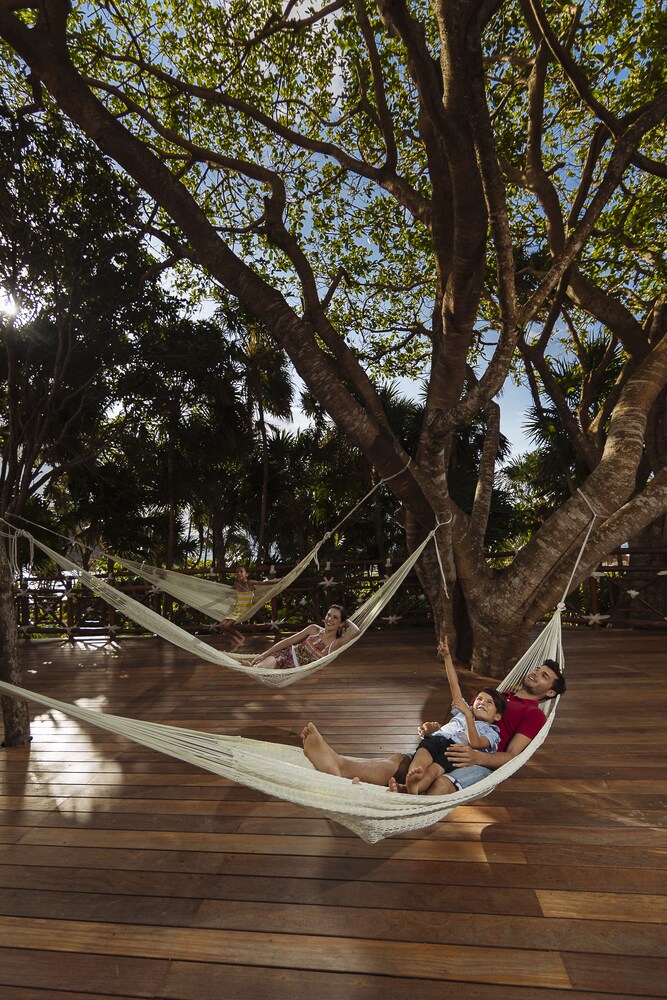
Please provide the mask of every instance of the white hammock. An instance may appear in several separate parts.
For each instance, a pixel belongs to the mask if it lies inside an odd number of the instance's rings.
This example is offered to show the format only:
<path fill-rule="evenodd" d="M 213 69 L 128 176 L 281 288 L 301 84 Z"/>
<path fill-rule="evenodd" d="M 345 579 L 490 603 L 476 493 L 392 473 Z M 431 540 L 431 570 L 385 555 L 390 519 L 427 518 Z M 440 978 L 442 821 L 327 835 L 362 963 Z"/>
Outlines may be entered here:
<path fill-rule="evenodd" d="M 425 548 L 433 538 L 437 529 L 436 527 L 399 568 L 349 617 L 361 631 L 343 646 L 308 664 L 283 670 L 276 670 L 248 666 L 253 654 L 233 654 L 216 649 L 121 591 L 83 569 L 71 560 L 47 546 L 22 529 L 12 529 L 13 535 L 25 537 L 64 570 L 76 576 L 86 587 L 133 621 L 177 646 L 206 661 L 245 673 L 270 686 L 285 687 L 327 665 L 356 642 L 377 617 L 402 584 Z"/>
<path fill-rule="evenodd" d="M 253 603 L 245 612 L 236 614 L 239 591 L 227 584 L 153 566 L 113 554 L 104 554 L 110 559 L 128 569 L 131 573 L 148 581 L 157 589 L 167 593 L 189 607 L 194 608 L 216 621 L 232 617 L 238 623 L 252 618 L 257 611 L 294 581 L 315 557 L 324 539 L 287 574 L 278 581 L 262 583 L 255 586 Z"/>
<path fill-rule="evenodd" d="M 154 587 L 169 594 L 180 601 L 217 621 L 231 617 L 237 622 L 243 622 L 252 618 L 261 608 L 294 582 L 304 571 L 311 562 L 316 561 L 320 548 L 379 488 L 395 476 L 379 480 L 368 492 L 290 571 L 278 580 L 259 584 L 255 587 L 255 597 L 252 604 L 242 613 L 236 614 L 237 601 L 239 593 L 234 587 L 227 584 L 157 567 L 121 556 L 105 553 L 108 558 L 121 565 L 136 575 L 152 583 Z"/>
<path fill-rule="evenodd" d="M 391 793 L 385 788 L 365 783 L 354 784 L 348 779 L 316 771 L 300 748 L 239 737 L 212 734 L 105 714 L 58 701 L 0 681 L 0 693 L 27 699 L 132 740 L 145 746 L 285 801 L 311 808 L 343 825 L 370 843 L 395 835 L 430 826 L 444 817 L 455 808 L 487 794 L 522 766 L 545 740 L 553 720 L 559 697 L 541 704 L 547 718 L 544 727 L 523 752 L 476 784 L 447 796 L 412 795 Z M 552 658 L 563 664 L 560 617 L 563 604 L 559 606 L 550 622 L 498 688 L 514 688 L 528 672 L 547 658 Z"/>

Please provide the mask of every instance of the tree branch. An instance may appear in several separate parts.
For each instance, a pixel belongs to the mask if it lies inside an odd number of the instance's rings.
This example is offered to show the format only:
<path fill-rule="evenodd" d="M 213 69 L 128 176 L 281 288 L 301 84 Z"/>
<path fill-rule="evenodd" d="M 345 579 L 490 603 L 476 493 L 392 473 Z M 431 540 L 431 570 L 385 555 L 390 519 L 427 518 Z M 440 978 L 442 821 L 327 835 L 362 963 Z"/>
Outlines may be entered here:
<path fill-rule="evenodd" d="M 667 91 L 655 101 L 636 123 L 629 127 L 617 142 L 602 180 L 587 210 L 577 228 L 568 238 L 562 252 L 557 257 L 545 278 L 538 289 L 521 309 L 519 315 L 519 325 L 526 325 L 539 310 L 562 276 L 571 264 L 593 229 L 596 222 L 618 185 L 632 157 L 633 152 L 645 134 L 658 124 L 667 113 Z"/>
<path fill-rule="evenodd" d="M 581 99 L 608 128 L 611 134 L 616 138 L 620 138 L 631 123 L 645 113 L 651 107 L 651 101 L 630 115 L 620 120 L 595 97 L 585 74 L 566 48 L 560 44 L 541 5 L 538 0 L 526 0 L 541 33 L 553 56 L 560 64 L 570 82 Z M 644 156 L 633 149 L 630 159 L 639 168 L 662 177 L 667 177 L 667 165 Z"/>

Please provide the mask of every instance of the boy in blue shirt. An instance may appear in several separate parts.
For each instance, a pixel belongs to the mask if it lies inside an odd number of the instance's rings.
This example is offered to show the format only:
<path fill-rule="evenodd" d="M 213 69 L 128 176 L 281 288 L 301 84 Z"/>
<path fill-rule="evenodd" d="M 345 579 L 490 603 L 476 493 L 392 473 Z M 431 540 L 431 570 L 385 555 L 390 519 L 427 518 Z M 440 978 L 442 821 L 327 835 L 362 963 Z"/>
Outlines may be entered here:
<path fill-rule="evenodd" d="M 435 732 L 422 739 L 416 751 L 406 777 L 405 787 L 397 785 L 395 789 L 410 794 L 424 794 L 442 774 L 453 770 L 453 766 L 444 754 L 451 743 L 465 743 L 475 749 L 492 753 L 497 750 L 500 740 L 500 733 L 496 723 L 502 719 L 505 709 L 505 700 L 501 694 L 492 688 L 482 688 L 470 706 L 463 697 L 449 649 L 448 642 L 444 637 L 437 648 L 443 657 L 448 681 L 452 694 L 452 719 Z"/>

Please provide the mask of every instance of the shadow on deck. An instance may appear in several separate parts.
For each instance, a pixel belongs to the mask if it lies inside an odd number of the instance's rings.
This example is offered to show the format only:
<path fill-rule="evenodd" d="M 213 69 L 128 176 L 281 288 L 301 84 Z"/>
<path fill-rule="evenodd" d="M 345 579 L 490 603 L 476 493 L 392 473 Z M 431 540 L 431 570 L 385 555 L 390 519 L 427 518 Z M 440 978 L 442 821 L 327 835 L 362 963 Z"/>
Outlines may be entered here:
<path fill-rule="evenodd" d="M 667 904 L 667 757 L 664 734 L 667 699 L 665 640 L 661 633 L 566 631 L 568 689 L 549 740 L 524 769 L 479 803 L 461 807 L 430 830 L 369 846 L 332 822 L 33 705 L 33 745 L 0 752 L 2 774 L 0 844 L 0 1000 L 70 1000 L 147 997 L 168 1000 L 292 1000 L 309 995 L 330 1000 L 441 1000 L 447 991 L 461 1000 L 524 1000 L 664 996 Z M 218 732 L 294 742 L 304 722 L 312 719 L 337 748 L 354 756 L 412 749 L 419 721 L 443 716 L 446 694 L 430 631 L 369 635 L 331 666 L 282 692 L 266 688 L 240 675 L 201 663 L 154 639 L 134 639 L 102 648 L 43 642 L 23 647 L 26 687 L 116 714 Z"/>

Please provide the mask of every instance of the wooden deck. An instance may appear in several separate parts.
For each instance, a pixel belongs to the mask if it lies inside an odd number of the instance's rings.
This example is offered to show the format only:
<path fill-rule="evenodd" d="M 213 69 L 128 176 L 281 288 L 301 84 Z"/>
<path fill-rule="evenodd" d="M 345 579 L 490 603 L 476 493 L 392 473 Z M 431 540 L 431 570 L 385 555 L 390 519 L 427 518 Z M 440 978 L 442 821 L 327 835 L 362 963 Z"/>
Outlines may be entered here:
<path fill-rule="evenodd" d="M 663 997 L 667 980 L 667 783 L 667 659 L 664 634 L 581 630 L 566 635 L 568 691 L 548 743 L 523 770 L 479 803 L 461 808 L 428 832 L 368 845 L 334 823 L 47 711 L 34 707 L 34 741 L 30 748 L 0 751 L 3 780 L 0 837 L 0 1000 L 73 1000 L 147 997 L 167 1000 L 293 1000 L 307 996 L 334 1000 L 536 1000 Z M 118 714 L 204 729 L 294 742 L 303 722 L 312 719 L 339 749 L 357 755 L 412 748 L 418 721 L 443 716 L 444 688 L 428 631 L 366 636 L 350 655 L 299 684 L 278 692 L 188 657 L 153 639 L 137 639 L 101 649 L 46 642 L 25 646 L 26 687 Z"/>

